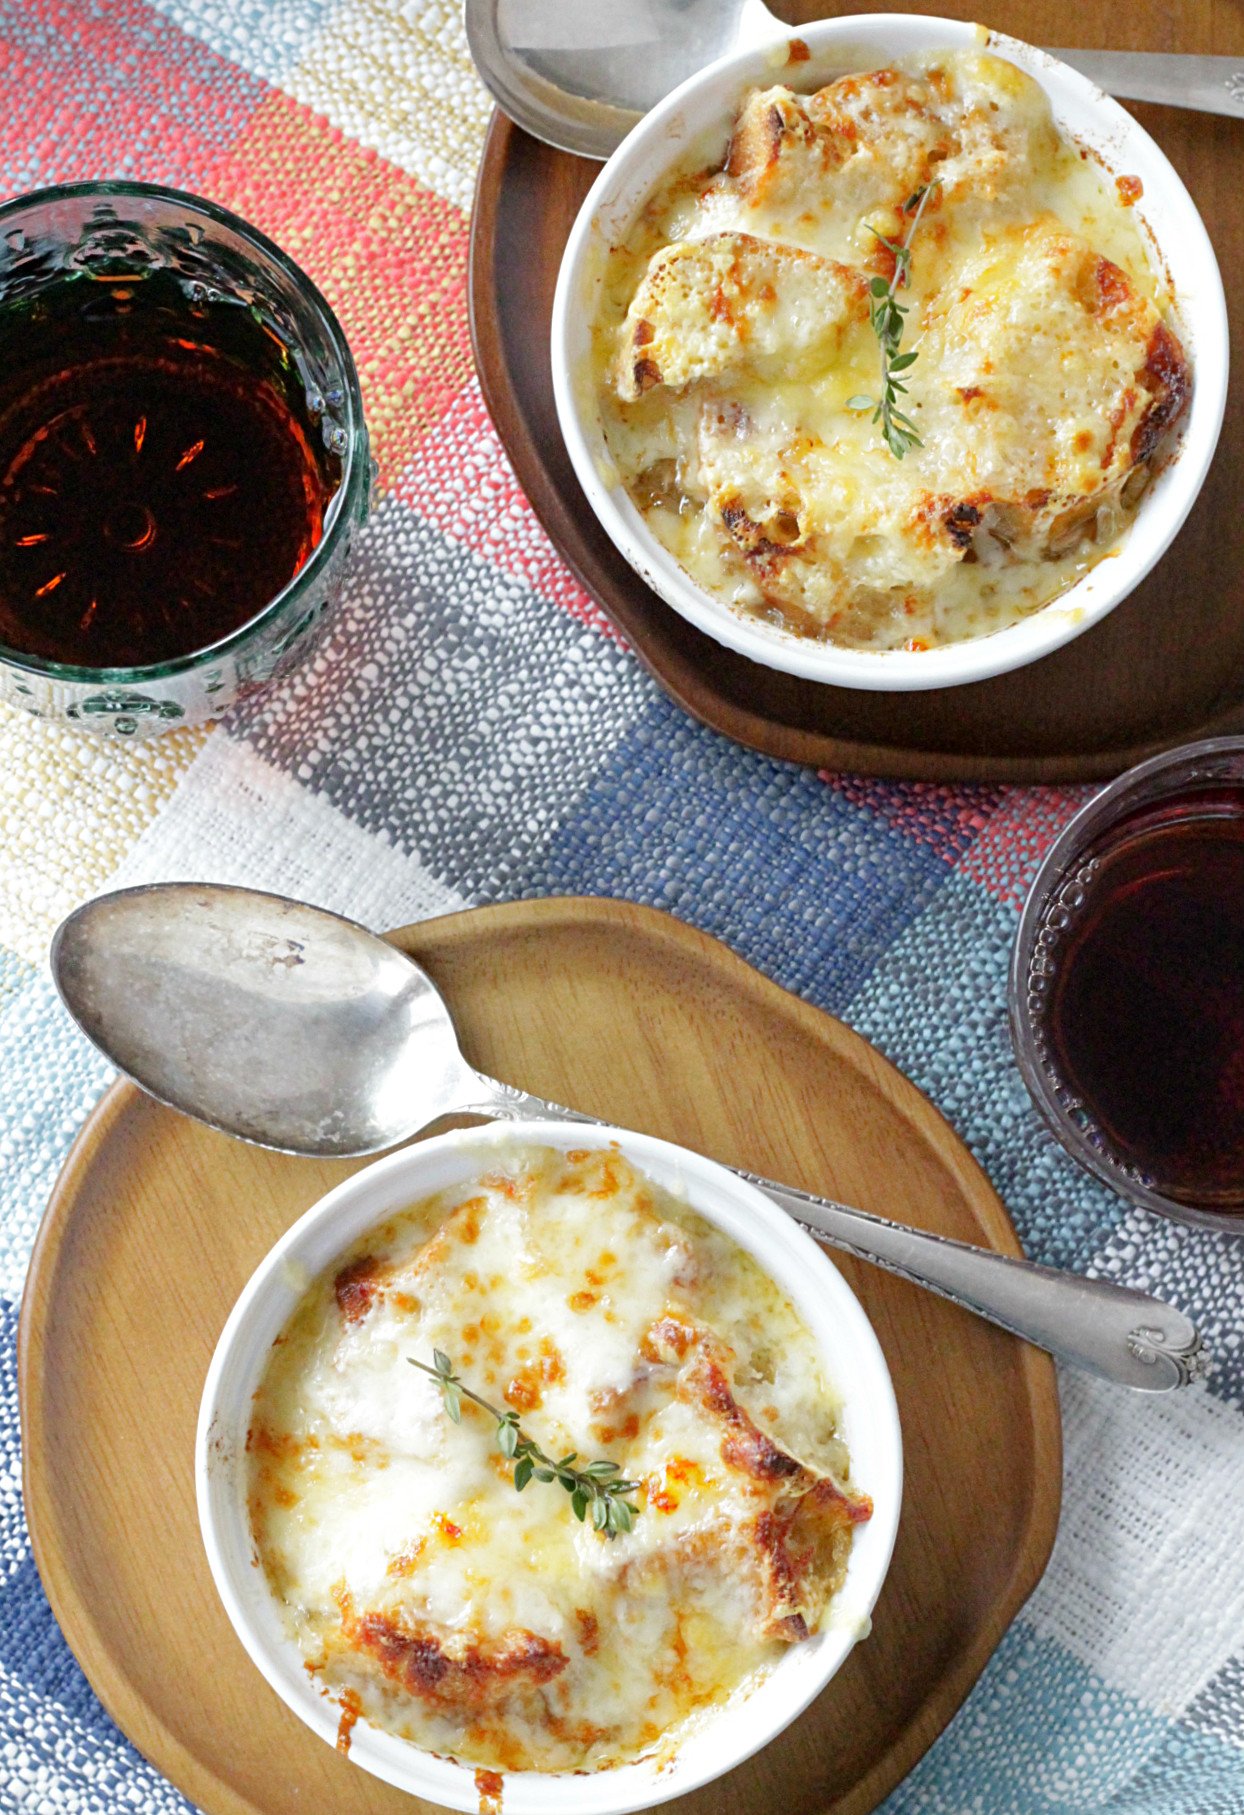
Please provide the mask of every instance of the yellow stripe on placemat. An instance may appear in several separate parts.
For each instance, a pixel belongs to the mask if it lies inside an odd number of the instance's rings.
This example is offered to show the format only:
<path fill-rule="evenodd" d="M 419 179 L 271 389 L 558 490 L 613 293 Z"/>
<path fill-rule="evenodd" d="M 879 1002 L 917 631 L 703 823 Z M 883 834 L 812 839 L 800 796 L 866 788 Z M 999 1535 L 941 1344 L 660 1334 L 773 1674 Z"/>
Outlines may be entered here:
<path fill-rule="evenodd" d="M 74 906 L 99 891 L 170 797 L 211 732 L 208 728 L 171 731 L 154 740 L 133 744 L 98 738 L 34 718 L 20 710 L 0 704 L 0 835 L 6 858 L 0 869 L 0 943 L 35 964 L 43 962 L 54 927 Z"/>
<path fill-rule="evenodd" d="M 343 128 L 354 139 L 373 149 L 463 210 L 469 209 L 492 103 L 471 62 L 463 27 L 461 0 L 423 0 L 418 8 L 398 8 L 389 0 L 354 0 L 353 4 L 335 9 L 296 63 L 281 79 L 281 89 Z"/>

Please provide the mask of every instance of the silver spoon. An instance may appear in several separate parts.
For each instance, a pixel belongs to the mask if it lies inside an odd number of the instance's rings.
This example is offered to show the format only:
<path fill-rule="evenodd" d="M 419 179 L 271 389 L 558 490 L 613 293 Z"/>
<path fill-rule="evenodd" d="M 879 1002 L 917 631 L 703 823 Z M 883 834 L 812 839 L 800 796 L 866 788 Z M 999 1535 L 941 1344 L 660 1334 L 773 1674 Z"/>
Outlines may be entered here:
<path fill-rule="evenodd" d="M 606 159 L 643 114 L 686 78 L 727 52 L 786 40 L 799 30 L 776 19 L 762 0 L 465 0 L 466 33 L 476 68 L 501 109 L 530 134 L 559 148 L 598 160 Z M 1050 53 L 1116 96 L 1244 118 L 1244 59 L 1214 56 L 1059 49 Z"/>
<path fill-rule="evenodd" d="M 462 1056 L 448 1009 L 425 971 L 394 947 L 352 921 L 279 896 L 207 884 L 168 884 L 104 894 L 67 917 L 54 938 L 50 962 L 61 997 L 83 1031 L 113 1064 L 160 1101 L 230 1134 L 278 1150 L 312 1156 L 359 1156 L 396 1146 L 444 1115 L 471 1114 L 516 1121 L 552 1117 L 597 1122 L 477 1072 Z M 742 1172 L 816 1238 L 922 1285 L 1085 1370 L 1141 1390 L 1170 1390 L 1204 1374 L 1209 1360 L 1189 1319 L 1146 1294 L 996 1254 L 915 1229 Z"/>

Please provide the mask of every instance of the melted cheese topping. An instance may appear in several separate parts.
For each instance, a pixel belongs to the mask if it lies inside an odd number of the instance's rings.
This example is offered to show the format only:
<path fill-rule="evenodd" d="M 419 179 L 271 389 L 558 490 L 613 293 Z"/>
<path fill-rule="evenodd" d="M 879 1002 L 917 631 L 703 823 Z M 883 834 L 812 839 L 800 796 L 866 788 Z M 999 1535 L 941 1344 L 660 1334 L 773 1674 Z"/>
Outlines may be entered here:
<path fill-rule="evenodd" d="M 722 169 L 680 175 L 652 198 L 626 242 L 611 249 L 594 345 L 603 426 L 611 460 L 654 533 L 707 592 L 796 633 L 868 650 L 929 647 L 997 631 L 1065 591 L 1116 543 L 1189 392 L 1188 362 L 1167 318 L 1170 300 L 1150 261 L 1131 205 L 1137 184 L 1110 176 L 1058 133 L 1042 87 L 1013 65 L 985 53 L 929 53 L 801 96 L 779 86 L 746 97 Z M 899 402 L 921 441 L 897 460 L 859 398 L 881 394 L 881 354 L 869 317 L 869 282 L 894 276 L 894 252 L 912 227 L 912 196 L 934 181 L 912 243 L 902 353 L 915 353 Z"/>
<path fill-rule="evenodd" d="M 723 1701 L 817 1627 L 845 1570 L 853 1528 L 872 1508 L 849 1484 L 849 1465 L 813 1338 L 787 1298 L 751 1257 L 633 1169 L 616 1149 L 569 1153 L 528 1147 L 469 1189 L 423 1201 L 374 1231 L 309 1289 L 274 1347 L 255 1401 L 248 1445 L 250 1518 L 259 1558 L 309 1667 L 345 1710 L 440 1753 L 499 1769 L 581 1770 L 607 1767 L 662 1746 L 695 1711 Z M 465 1383 L 495 1404 L 511 1407 L 548 1454 L 612 1458 L 638 1486 L 633 1530 L 612 1539 L 577 1521 L 561 1487 L 534 1481 L 518 1495 L 492 1419 L 466 1402 L 460 1425 L 450 1423 L 438 1387 L 407 1359 L 429 1360 L 441 1348 Z"/>

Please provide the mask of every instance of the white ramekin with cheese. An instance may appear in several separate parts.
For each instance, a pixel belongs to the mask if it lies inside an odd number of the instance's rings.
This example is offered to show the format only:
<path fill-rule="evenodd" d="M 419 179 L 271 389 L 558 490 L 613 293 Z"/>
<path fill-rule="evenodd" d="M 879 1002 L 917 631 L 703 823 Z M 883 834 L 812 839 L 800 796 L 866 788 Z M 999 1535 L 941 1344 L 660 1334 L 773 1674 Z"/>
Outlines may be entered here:
<path fill-rule="evenodd" d="M 1166 550 L 1195 500 L 1214 453 L 1225 404 L 1228 355 L 1225 301 L 1213 251 L 1191 198 L 1162 152 L 1124 109 L 1041 50 L 967 24 L 917 16 L 871 15 L 825 20 L 724 58 L 680 87 L 629 135 L 588 194 L 565 251 L 554 305 L 551 359 L 559 418 L 577 476 L 598 519 L 643 580 L 712 638 L 772 668 L 842 686 L 901 691 L 959 684 L 1022 666 L 1082 633 L 1127 596 Z M 889 249 L 911 236 L 900 394 L 912 431 L 890 439 L 862 403 L 884 391 L 869 287 L 892 272 Z"/>
<path fill-rule="evenodd" d="M 892 1387 L 880 1347 L 858 1302 L 824 1252 L 755 1188 L 706 1159 L 650 1137 L 562 1122 L 458 1130 L 377 1161 L 314 1205 L 263 1260 L 224 1327 L 205 1387 L 196 1446 L 200 1521 L 213 1578 L 238 1636 L 271 1686 L 312 1729 L 383 1780 L 452 1808 L 475 1811 L 499 1795 L 507 1815 L 618 1815 L 681 1795 L 730 1769 L 779 1733 L 829 1681 L 868 1626 L 891 1556 L 901 1503 L 901 1437 Z M 653 1593 L 690 1594 L 693 1634 L 714 1641 L 736 1615 L 717 1594 L 749 1559 L 717 1569 L 716 1547 L 741 1528 L 717 1505 L 731 1476 L 746 1508 L 805 1489 L 857 1510 L 830 1600 L 803 1633 L 787 1563 L 756 1554 L 780 1642 L 758 1648 L 740 1628 L 740 1654 L 760 1662 L 630 1761 L 556 1769 L 491 1769 L 511 1709 L 519 1748 L 532 1741 L 546 1660 L 568 1654 L 562 1690 L 581 1667 L 598 1690 L 609 1669 L 656 1671 L 666 1626 Z M 558 1484 L 532 1480 L 518 1499 L 483 1413 L 448 1422 L 434 1383 L 405 1365 L 407 1348 L 446 1343 L 463 1378 L 520 1412 L 524 1430 L 601 1455 L 615 1450 L 645 1476 L 632 1529 L 613 1540 L 579 1523 Z M 447 1756 L 446 1690 L 463 1658 L 471 1684 L 489 1665 L 489 1642 L 460 1645 L 454 1629 L 492 1615 L 503 1602 L 513 1628 L 495 1647 L 500 1686 L 465 1757 Z M 417 1639 L 418 1669 L 435 1679 L 402 1738 L 401 1695 L 368 1699 L 368 1673 L 430 1612 L 444 1645 Z M 347 1612 L 345 1642 L 381 1632 L 356 1694 L 341 1688 L 342 1627 L 324 1614 L 316 1544 L 337 1544 L 345 1564 L 335 1597 L 349 1609 L 352 1591 L 371 1609 L 362 1623 Z M 783 1449 L 815 1451 L 805 1383 L 776 1381 L 764 1334 L 791 1343 L 800 1369 L 828 1383 L 831 1439 L 817 1461 L 846 1491 Z M 530 1190 L 532 1177 L 564 1196 L 533 1211 L 546 1234 L 515 1264 L 513 1186 Z M 708 1278 L 735 1253 L 738 1277 L 696 1299 L 687 1241 L 708 1256 Z M 661 1546 L 694 1547 L 697 1508 L 708 1537 L 691 1572 L 651 1570 Z M 651 1642 L 614 1648 L 608 1625 L 617 1580 L 627 1589 L 619 1606 Z M 412 1249 L 405 1220 L 414 1205 L 434 1220 L 445 1205 L 444 1237 Z M 636 1418 L 610 1383 L 633 1348 Z M 530 1361 L 514 1370 L 513 1334 L 530 1321 Z M 312 1467 L 294 1456 L 293 1428 L 314 1431 Z M 534 1737 L 556 1759 L 566 1721 Z M 515 1666 L 537 1668 L 529 1693 L 513 1694 Z M 497 1586 L 475 1593 L 490 1578 L 490 1532 L 496 1536 Z M 512 1298 L 530 1274 L 530 1319 Z M 592 1289 L 560 1296 L 583 1267 Z M 579 1569 L 581 1581 L 561 1595 L 558 1575 Z M 746 1528 L 773 1538 L 767 1511 Z M 419 1541 L 396 1544 L 403 1517 Z M 378 1574 L 365 1552 L 386 1551 Z M 699 1326 L 696 1305 L 721 1326 Z M 330 1324 L 332 1353 L 316 1346 Z"/>

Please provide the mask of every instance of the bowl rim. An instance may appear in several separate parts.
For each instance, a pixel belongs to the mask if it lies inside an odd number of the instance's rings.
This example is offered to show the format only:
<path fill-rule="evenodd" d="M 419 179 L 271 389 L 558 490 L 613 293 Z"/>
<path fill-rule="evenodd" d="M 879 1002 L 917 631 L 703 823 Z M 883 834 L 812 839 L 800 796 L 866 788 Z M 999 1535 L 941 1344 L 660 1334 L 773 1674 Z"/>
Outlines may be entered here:
<path fill-rule="evenodd" d="M 971 683 L 1027 665 L 1082 635 L 1126 598 L 1167 552 L 1196 501 L 1215 454 L 1226 406 L 1230 349 L 1225 296 L 1213 246 L 1192 198 L 1164 152 L 1133 116 L 1081 74 L 1043 50 L 1005 34 L 932 14 L 846 14 L 797 28 L 814 67 L 826 52 L 841 46 L 847 66 L 858 68 L 922 50 L 977 48 L 1016 63 L 1040 83 L 1053 104 L 1060 131 L 1094 148 L 1108 170 L 1141 166 L 1147 204 L 1138 214 L 1154 252 L 1170 272 L 1194 375 L 1191 404 L 1177 431 L 1177 444 L 1161 466 L 1119 544 L 1072 587 L 1018 622 L 988 635 L 921 652 L 850 650 L 804 638 L 735 611 L 696 583 L 657 540 L 619 482 L 609 476 L 585 426 L 585 397 L 573 335 L 591 308 L 584 296 L 600 214 L 631 182 L 661 139 L 671 148 L 663 169 L 676 168 L 687 142 L 726 120 L 749 82 L 780 80 L 784 71 L 771 61 L 773 49 L 795 33 L 780 25 L 767 43 L 735 49 L 692 76 L 640 121 L 603 167 L 580 208 L 563 253 L 553 302 L 550 348 L 555 407 L 573 470 L 601 527 L 641 579 L 667 604 L 713 640 L 776 671 L 859 690 L 912 691 Z M 1187 287 L 1181 274 L 1194 266 L 1197 281 Z M 1150 218 L 1158 199 L 1161 232 Z M 659 175 L 642 184 L 650 195 Z"/>
<path fill-rule="evenodd" d="M 252 1661 L 287 1706 L 329 1745 L 336 1741 L 339 1709 L 312 1686 L 292 1641 L 277 1632 L 277 1607 L 252 1561 L 253 1549 L 237 1475 L 248 1407 L 269 1346 L 312 1276 L 393 1210 L 437 1189 L 450 1188 L 514 1147 L 546 1144 L 561 1148 L 616 1143 L 627 1157 L 742 1245 L 789 1294 L 808 1323 L 843 1401 L 843 1428 L 855 1456 L 863 1438 L 872 1453 L 861 1487 L 873 1495 L 874 1516 L 862 1529 L 868 1544 L 857 1580 L 849 1573 L 826 1627 L 803 1647 L 791 1648 L 764 1675 L 695 1723 L 670 1764 L 642 1761 L 587 1774 L 528 1772 L 505 1774 L 505 1803 L 512 1815 L 625 1815 L 689 1792 L 740 1764 L 785 1729 L 825 1687 L 864 1634 L 889 1569 L 902 1506 L 902 1431 L 888 1367 L 867 1314 L 827 1252 L 749 1181 L 688 1148 L 615 1127 L 551 1120 L 459 1128 L 375 1160 L 317 1200 L 264 1255 L 237 1299 L 216 1345 L 205 1381 L 196 1434 L 195 1473 L 200 1532 L 215 1586 L 233 1628 Z M 440 1758 L 361 1721 L 354 1731 L 351 1758 L 386 1782 L 449 1807 L 474 1812 L 480 1799 L 472 1766 Z M 747 1709 L 766 1697 L 776 1705 L 764 1721 L 747 1719 Z M 230 1561 L 229 1517 L 246 1540 Z M 699 1746 L 693 1767 L 680 1770 L 681 1753 Z M 267 1608 L 269 1632 L 253 1612 L 254 1603 Z M 844 1386 L 842 1358 L 849 1355 L 852 1382 Z M 830 1367 L 830 1330 L 838 1357 Z"/>

